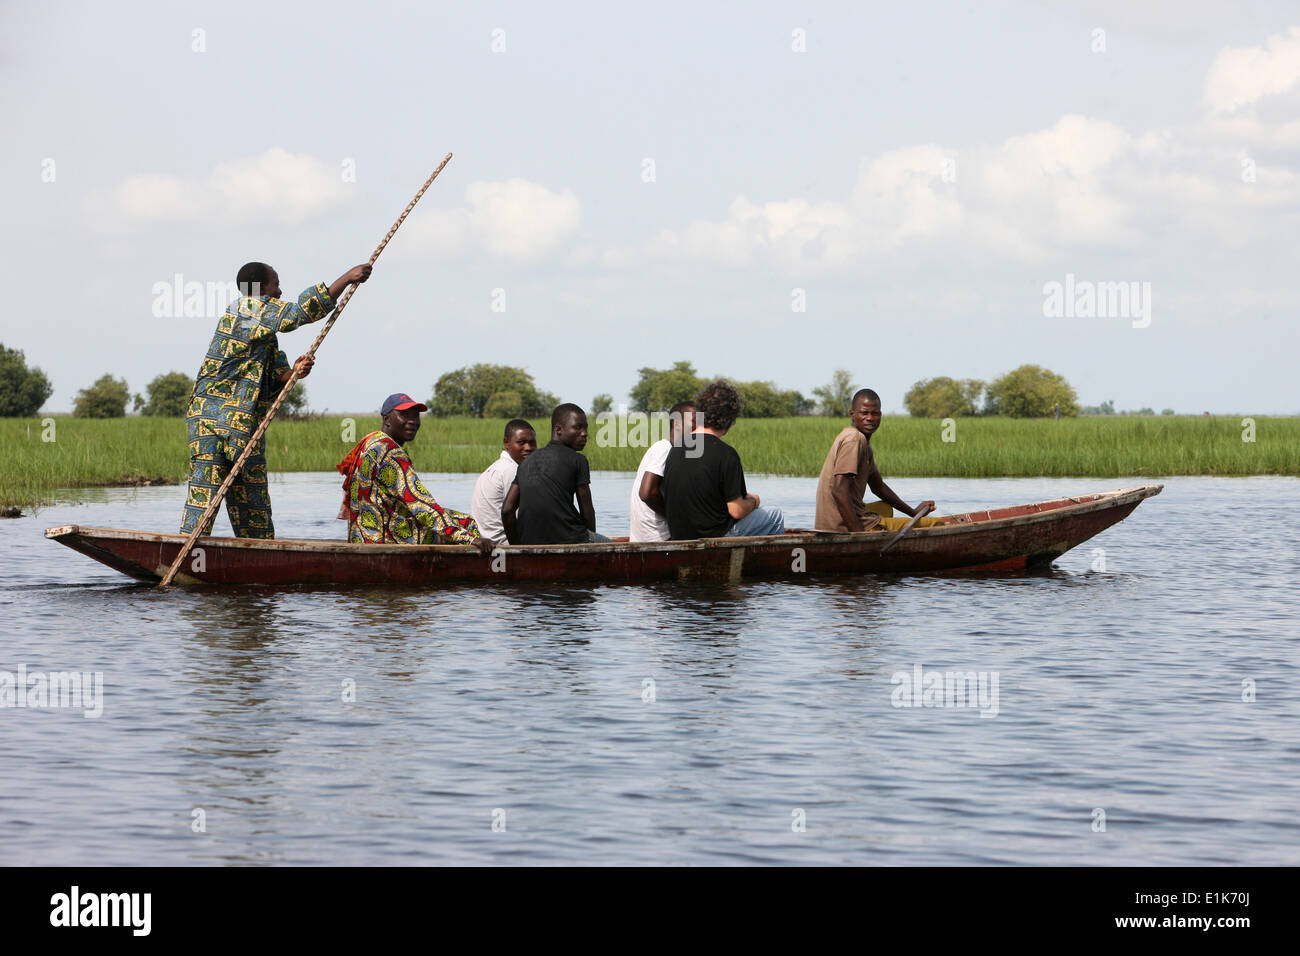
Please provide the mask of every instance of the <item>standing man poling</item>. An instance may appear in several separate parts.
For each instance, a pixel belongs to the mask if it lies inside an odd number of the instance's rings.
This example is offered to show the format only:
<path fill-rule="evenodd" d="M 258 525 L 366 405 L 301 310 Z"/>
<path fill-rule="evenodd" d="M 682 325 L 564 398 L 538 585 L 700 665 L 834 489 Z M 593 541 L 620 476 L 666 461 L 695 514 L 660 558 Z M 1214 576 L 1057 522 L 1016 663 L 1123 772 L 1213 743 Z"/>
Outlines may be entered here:
<path fill-rule="evenodd" d="M 372 272 L 369 263 L 353 267 L 327 288 L 322 282 L 304 291 L 295 302 L 280 301 L 281 290 L 277 271 L 263 262 L 247 262 L 236 274 L 240 297 L 229 306 L 219 322 L 195 383 L 186 418 L 191 464 L 188 491 L 180 531 L 191 533 L 283 385 L 290 379 L 291 367 L 275 336 L 280 334 L 327 317 L 348 284 L 366 282 Z M 235 537 L 274 538 L 263 438 L 247 460 L 225 496 L 227 511 Z M 296 364 L 302 378 L 309 374 L 313 361 L 303 355 Z M 211 533 L 211 519 L 203 533 Z"/>

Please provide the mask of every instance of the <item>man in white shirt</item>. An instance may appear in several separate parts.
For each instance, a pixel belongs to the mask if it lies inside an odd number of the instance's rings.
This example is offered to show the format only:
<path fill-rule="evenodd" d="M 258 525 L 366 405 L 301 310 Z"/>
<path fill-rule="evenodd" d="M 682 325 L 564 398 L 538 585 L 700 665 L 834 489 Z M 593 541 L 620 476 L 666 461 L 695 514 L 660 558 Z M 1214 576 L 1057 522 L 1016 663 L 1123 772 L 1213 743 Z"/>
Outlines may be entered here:
<path fill-rule="evenodd" d="M 671 448 L 682 443 L 683 435 L 691 436 L 694 430 L 695 406 L 693 402 L 680 402 L 672 408 L 669 417 L 670 425 L 669 438 L 656 441 L 644 454 L 634 481 L 630 499 L 630 541 L 667 541 L 670 537 L 660 487 L 666 459 Z"/>
<path fill-rule="evenodd" d="M 506 495 L 515 478 L 518 465 L 537 448 L 535 432 L 528 422 L 516 418 L 506 425 L 503 442 L 503 450 L 498 458 L 477 480 L 473 491 L 471 512 L 482 536 L 497 545 L 507 545 L 508 541 L 501 519 L 501 512 Z"/>

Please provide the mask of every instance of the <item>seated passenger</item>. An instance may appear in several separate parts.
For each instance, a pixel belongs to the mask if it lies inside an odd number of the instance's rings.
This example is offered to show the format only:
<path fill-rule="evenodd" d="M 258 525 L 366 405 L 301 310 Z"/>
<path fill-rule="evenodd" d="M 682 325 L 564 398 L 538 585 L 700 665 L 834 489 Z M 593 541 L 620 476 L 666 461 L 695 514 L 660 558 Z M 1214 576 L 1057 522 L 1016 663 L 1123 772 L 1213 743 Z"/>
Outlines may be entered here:
<path fill-rule="evenodd" d="M 339 517 L 348 521 L 348 541 L 354 543 L 445 544 L 471 544 L 486 556 L 492 552 L 492 544 L 481 536 L 471 516 L 440 507 L 420 480 L 403 445 L 414 438 L 420 427 L 419 413 L 428 409 L 403 393 L 388 396 L 381 409 L 382 429 L 363 438 L 336 468 L 345 476 L 343 484 L 345 496 Z"/>
<path fill-rule="evenodd" d="M 683 435 L 693 435 L 695 406 L 693 402 L 681 402 L 673 406 L 669 414 L 669 437 L 656 442 L 645 452 L 633 483 L 630 501 L 630 519 L 629 542 L 665 541 L 670 537 L 661 490 L 661 481 L 667 456 L 672 447 L 683 445 Z"/>
<path fill-rule="evenodd" d="M 509 422 L 505 428 L 502 451 L 496 461 L 478 477 L 473 491 L 471 513 L 483 537 L 498 545 L 508 544 L 501 518 L 502 506 L 520 463 L 536 450 L 535 432 L 528 422 L 516 419 Z"/>
<path fill-rule="evenodd" d="M 900 530 L 906 523 L 905 519 L 892 517 L 894 508 L 911 517 L 927 506 L 934 508 L 934 501 L 924 501 L 915 509 L 909 507 L 885 483 L 875 463 L 870 439 L 880 426 L 882 418 L 879 396 L 871 389 L 861 389 L 854 395 L 851 407 L 851 425 L 843 429 L 833 441 L 820 474 L 816 497 L 815 530 L 821 532 L 860 532 L 874 530 Z M 927 517 L 917 523 L 922 527 L 944 524 L 943 519 Z M 870 504 L 863 503 L 867 487 L 881 500 Z"/>
<path fill-rule="evenodd" d="M 760 507 L 759 496 L 748 493 L 739 456 L 732 447 L 721 440 L 733 425 L 740 412 L 740 397 L 734 386 L 724 380 L 718 380 L 703 387 L 697 395 L 694 433 L 697 439 L 690 447 L 672 447 L 667 456 L 661 489 L 672 540 L 727 536 L 774 535 L 785 532 L 781 509 Z"/>
<path fill-rule="evenodd" d="M 596 522 L 590 491 L 590 471 L 587 459 L 580 453 L 587 441 L 588 424 L 585 412 L 577 405 L 566 403 L 555 408 L 551 419 L 552 437 L 550 442 L 527 457 L 519 466 L 501 510 L 502 523 L 510 544 L 568 544 L 610 541 L 595 532 Z"/>

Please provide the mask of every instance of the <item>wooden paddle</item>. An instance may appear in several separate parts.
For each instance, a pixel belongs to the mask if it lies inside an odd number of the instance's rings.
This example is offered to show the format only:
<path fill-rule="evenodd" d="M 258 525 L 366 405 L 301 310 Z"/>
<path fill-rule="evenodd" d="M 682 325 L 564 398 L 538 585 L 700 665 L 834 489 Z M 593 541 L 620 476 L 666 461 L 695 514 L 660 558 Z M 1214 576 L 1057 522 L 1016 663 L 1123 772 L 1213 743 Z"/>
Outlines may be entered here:
<path fill-rule="evenodd" d="M 916 512 L 909 522 L 884 546 L 880 553 L 882 555 L 888 551 L 912 529 L 917 523 L 922 518 L 929 514 L 934 510 L 934 506 L 926 506 Z"/>
<path fill-rule="evenodd" d="M 288 380 L 283 386 L 216 493 L 212 497 L 201 519 L 185 541 L 158 587 L 165 588 L 171 583 L 179 568 L 210 521 L 215 515 L 228 490 L 259 442 L 287 396 L 300 377 L 299 363 L 295 362 Z M 372 266 L 404 220 L 425 192 L 453 157 L 449 152 L 408 204 L 368 260 Z M 337 304 L 304 357 L 314 358 L 315 353 L 356 290 L 358 283 L 351 283 Z"/>

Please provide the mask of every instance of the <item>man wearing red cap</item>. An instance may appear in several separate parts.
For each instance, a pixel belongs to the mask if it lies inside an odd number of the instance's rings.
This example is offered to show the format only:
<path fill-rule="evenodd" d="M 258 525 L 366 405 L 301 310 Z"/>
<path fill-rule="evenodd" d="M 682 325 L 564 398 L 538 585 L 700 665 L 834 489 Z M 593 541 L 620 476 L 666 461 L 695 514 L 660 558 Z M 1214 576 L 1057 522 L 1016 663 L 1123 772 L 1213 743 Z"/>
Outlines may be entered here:
<path fill-rule="evenodd" d="M 345 477 L 343 485 L 345 496 L 339 517 L 348 521 L 348 540 L 352 543 L 452 544 L 460 543 L 473 545 L 485 556 L 491 553 L 493 545 L 482 537 L 471 516 L 440 506 L 420 480 L 403 445 L 414 438 L 420 427 L 420 413 L 429 409 L 402 392 L 387 397 L 381 408 L 382 429 L 363 438 L 337 467 Z"/>

